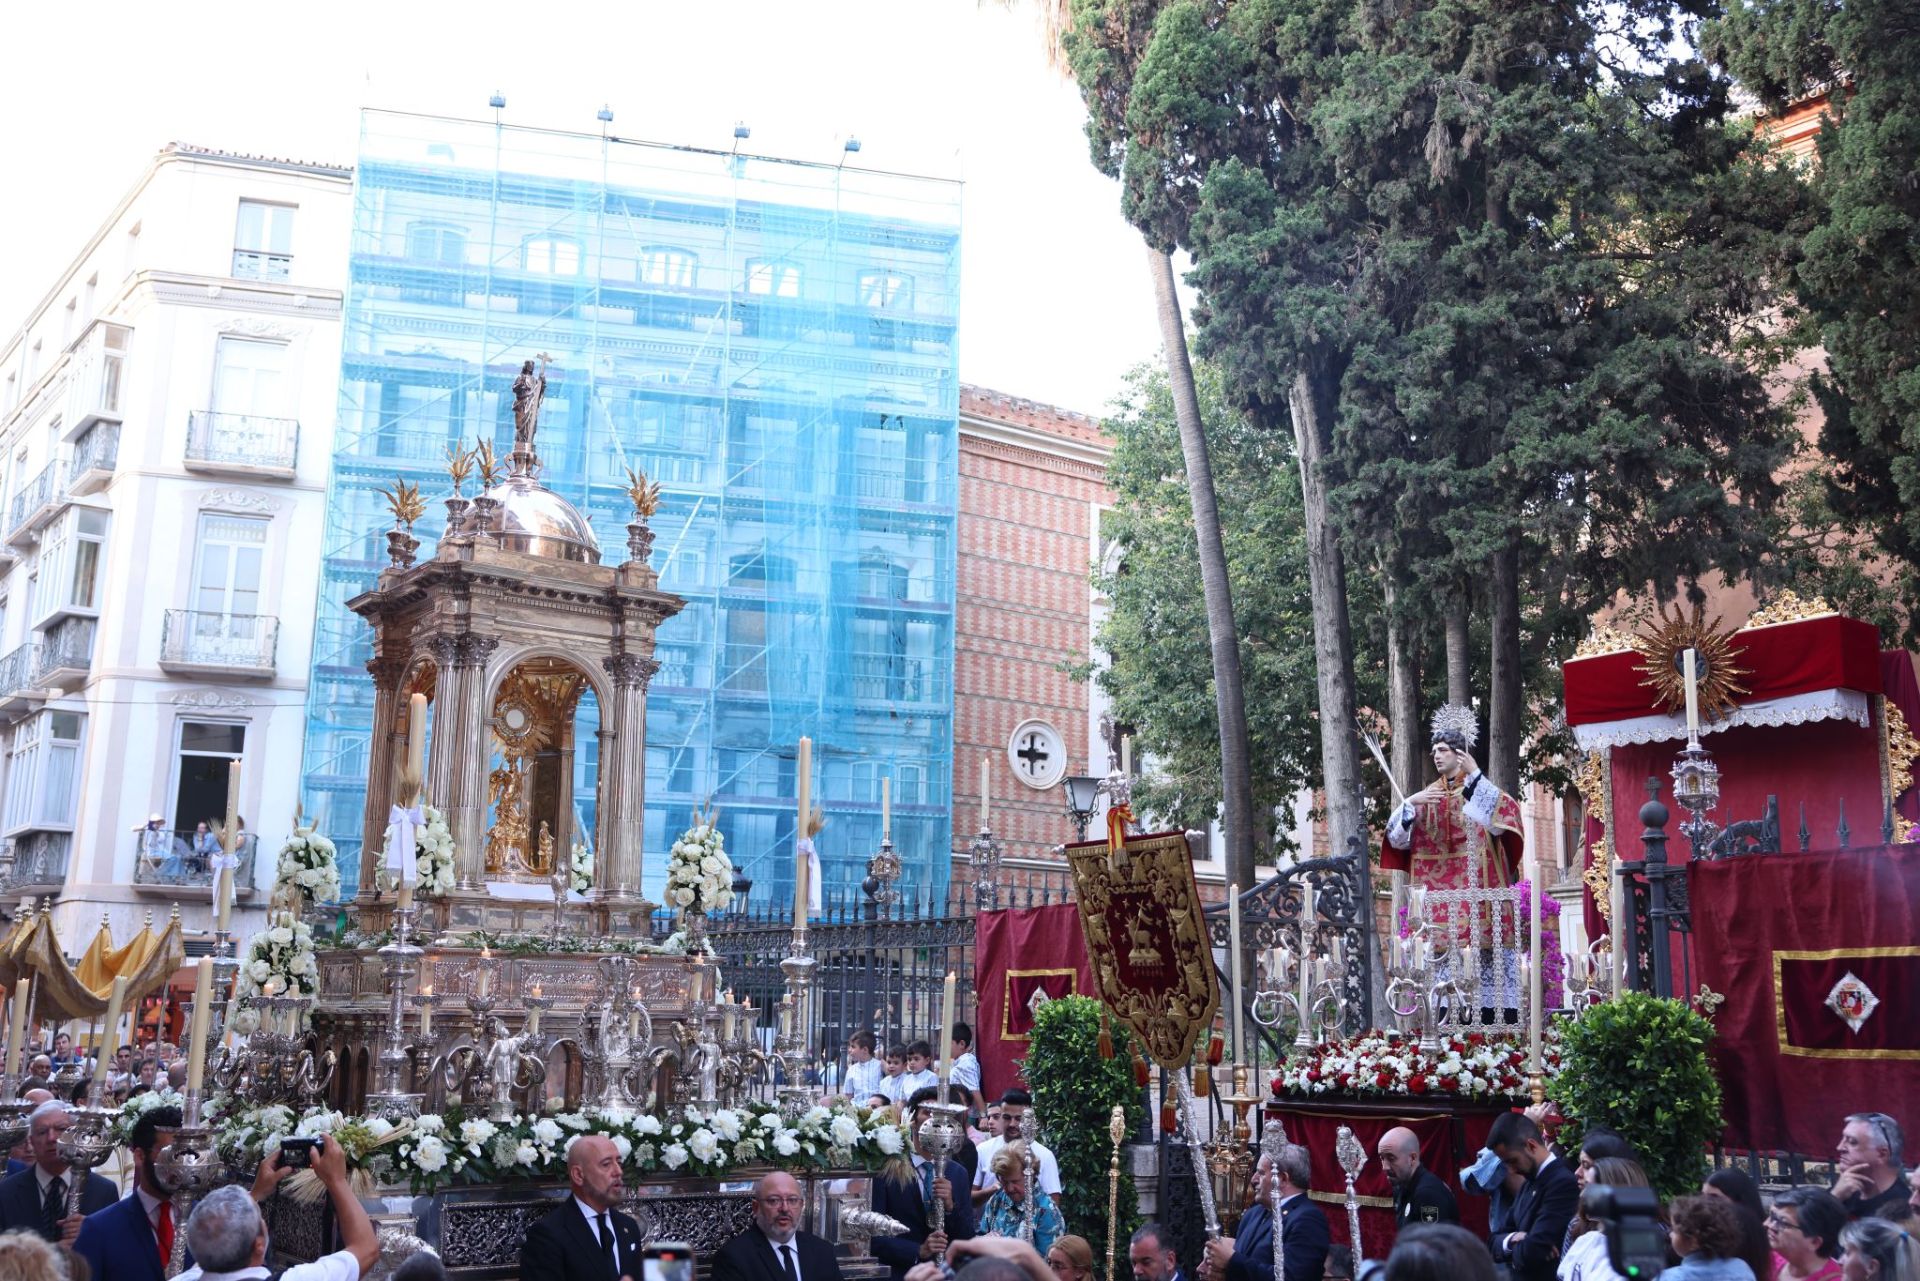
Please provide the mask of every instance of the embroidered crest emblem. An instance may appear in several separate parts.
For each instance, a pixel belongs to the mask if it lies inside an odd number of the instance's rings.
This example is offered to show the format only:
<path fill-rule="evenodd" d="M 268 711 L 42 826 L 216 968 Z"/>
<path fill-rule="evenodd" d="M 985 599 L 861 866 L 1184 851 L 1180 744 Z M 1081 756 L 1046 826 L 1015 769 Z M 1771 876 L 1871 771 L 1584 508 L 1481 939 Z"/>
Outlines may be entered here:
<path fill-rule="evenodd" d="M 1879 1005 L 1879 999 L 1863 981 L 1850 971 L 1831 990 L 1824 1004 L 1845 1022 L 1856 1034 Z"/>
<path fill-rule="evenodd" d="M 1423 1223 L 1437 1223 L 1439 1219 L 1439 1207 L 1427 1205 L 1420 1207 L 1420 1218 Z"/>

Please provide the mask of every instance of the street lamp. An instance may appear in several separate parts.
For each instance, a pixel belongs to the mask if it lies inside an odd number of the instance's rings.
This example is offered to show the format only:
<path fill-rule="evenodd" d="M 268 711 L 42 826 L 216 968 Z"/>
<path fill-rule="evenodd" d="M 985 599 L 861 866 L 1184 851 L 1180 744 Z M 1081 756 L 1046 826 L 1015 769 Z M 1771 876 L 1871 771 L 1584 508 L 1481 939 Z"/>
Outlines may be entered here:
<path fill-rule="evenodd" d="M 1103 780 L 1092 776 L 1068 776 L 1063 781 L 1069 818 L 1075 825 L 1078 839 L 1084 842 L 1087 838 L 1087 828 L 1098 806 L 1100 795 L 1103 789 Z"/>

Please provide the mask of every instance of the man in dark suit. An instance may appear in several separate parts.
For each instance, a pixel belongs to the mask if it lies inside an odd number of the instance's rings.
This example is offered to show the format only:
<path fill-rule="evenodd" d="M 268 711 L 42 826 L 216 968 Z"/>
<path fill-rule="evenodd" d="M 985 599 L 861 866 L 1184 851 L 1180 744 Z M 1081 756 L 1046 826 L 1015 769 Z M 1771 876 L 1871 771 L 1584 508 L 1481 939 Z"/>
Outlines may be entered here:
<path fill-rule="evenodd" d="M 1396 1126 L 1381 1137 L 1377 1149 L 1380 1162 L 1394 1188 L 1394 1218 L 1396 1231 L 1410 1223 L 1439 1223 L 1458 1224 L 1460 1220 L 1457 1199 L 1440 1178 L 1421 1164 L 1419 1139 L 1410 1129 Z"/>
<path fill-rule="evenodd" d="M 575 1139 L 568 1153 L 570 1196 L 527 1231 L 521 1254 L 520 1281 L 617 1281 L 623 1277 L 640 1278 L 642 1241 L 637 1221 L 614 1208 L 626 1199 L 619 1153 L 611 1138 L 583 1136 Z"/>
<path fill-rule="evenodd" d="M 1298 1145 L 1286 1145 L 1276 1164 L 1263 1156 L 1256 1168 L 1255 1186 L 1261 1190 L 1259 1201 L 1243 1213 L 1235 1239 L 1218 1238 L 1208 1243 L 1203 1264 L 1203 1281 L 1274 1281 L 1274 1256 L 1270 1207 L 1276 1196 L 1280 1201 L 1285 1273 L 1283 1281 L 1317 1281 L 1322 1275 L 1330 1242 L 1329 1227 L 1324 1213 L 1306 1196 L 1311 1166 L 1307 1149 Z"/>
<path fill-rule="evenodd" d="M 1133 1281 L 1186 1281 L 1179 1268 L 1173 1240 L 1161 1225 L 1153 1221 L 1148 1221 L 1135 1231 L 1129 1242 L 1128 1263 Z"/>
<path fill-rule="evenodd" d="M 159 1106 L 144 1113 L 133 1127 L 127 1146 L 135 1169 L 135 1188 L 129 1196 L 85 1217 L 72 1250 L 87 1260 L 94 1281 L 164 1281 L 166 1260 L 170 1257 L 175 1231 L 184 1231 L 186 1225 L 173 1223 L 171 1202 L 154 1175 L 156 1155 L 164 1152 L 183 1121 L 179 1108 Z"/>
<path fill-rule="evenodd" d="M 966 1190 L 971 1185 L 962 1166 L 949 1158 L 940 1169 L 923 1151 L 919 1137 L 923 1121 L 930 1115 L 925 1106 L 938 1100 L 936 1087 L 924 1087 L 909 1097 L 904 1113 L 910 1127 L 911 1173 L 901 1178 L 902 1171 L 883 1172 L 872 1180 L 871 1208 L 907 1225 L 908 1231 L 902 1235 L 873 1238 L 869 1244 L 873 1256 L 889 1266 L 894 1281 L 901 1281 L 914 1264 L 941 1256 L 949 1241 L 970 1238 L 974 1232 L 973 1208 Z M 944 1232 L 933 1232 L 929 1225 L 928 1205 L 936 1197 L 944 1206 Z"/>
<path fill-rule="evenodd" d="M 39 1233 L 44 1239 L 70 1245 L 78 1233 L 84 1216 L 112 1205 L 118 1198 L 117 1188 L 109 1179 L 89 1173 L 81 1198 L 79 1213 L 68 1217 L 67 1207 L 73 1176 L 58 1150 L 60 1139 L 72 1123 L 67 1106 L 54 1100 L 41 1103 L 30 1116 L 29 1141 L 34 1164 L 0 1181 L 0 1231 L 25 1229 Z"/>
<path fill-rule="evenodd" d="M 1554 1156 L 1537 1124 L 1519 1112 L 1507 1112 L 1495 1119 L 1486 1144 L 1510 1170 L 1527 1180 L 1513 1206 L 1512 1217 L 1516 1229 L 1490 1242 L 1495 1261 L 1507 1265 L 1515 1281 L 1553 1281 L 1566 1229 L 1579 1205 L 1579 1188 L 1575 1171 L 1569 1163 Z"/>
<path fill-rule="evenodd" d="M 798 1181 L 784 1171 L 765 1174 L 754 1186 L 752 1226 L 726 1243 L 716 1254 L 711 1265 L 711 1281 L 843 1281 L 833 1244 L 799 1228 L 804 1201 Z"/>

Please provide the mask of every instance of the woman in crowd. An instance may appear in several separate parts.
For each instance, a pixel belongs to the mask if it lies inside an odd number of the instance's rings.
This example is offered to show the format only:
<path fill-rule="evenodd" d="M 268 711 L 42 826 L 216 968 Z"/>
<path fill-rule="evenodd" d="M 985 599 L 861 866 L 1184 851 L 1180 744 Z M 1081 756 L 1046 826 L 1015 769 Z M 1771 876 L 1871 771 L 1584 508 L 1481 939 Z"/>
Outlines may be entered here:
<path fill-rule="evenodd" d="M 1734 1205 L 1741 1221 L 1743 1241 L 1740 1257 L 1747 1262 L 1759 1281 L 1771 1281 L 1781 1262 L 1780 1256 L 1774 1254 L 1768 1241 L 1765 1223 L 1765 1209 L 1757 1185 L 1751 1177 L 1737 1168 L 1722 1168 L 1711 1173 L 1701 1188 L 1701 1195 L 1725 1200 Z"/>
<path fill-rule="evenodd" d="M 0 1281 L 68 1281 L 70 1273 L 66 1262 L 74 1256 L 64 1254 L 57 1246 L 44 1240 L 35 1232 L 23 1229 L 0 1234 Z"/>
<path fill-rule="evenodd" d="M 1727 1200 L 1696 1195 L 1678 1198 L 1669 1207 L 1671 1247 L 1681 1258 L 1681 1264 L 1662 1274 L 1674 1281 L 1759 1281 L 1740 1256 L 1742 1233 L 1736 1209 Z"/>
<path fill-rule="evenodd" d="M 1767 1218 L 1768 1243 L 1783 1261 L 1775 1273 L 1775 1281 L 1837 1281 L 1841 1277 L 1839 1233 L 1848 1220 L 1844 1206 L 1824 1189 L 1801 1186 L 1788 1189 L 1775 1196 Z"/>
<path fill-rule="evenodd" d="M 1093 1253 L 1091 1245 L 1086 1239 L 1077 1235 L 1061 1235 L 1045 1254 L 1046 1261 L 1058 1281 L 1093 1281 Z"/>
<path fill-rule="evenodd" d="M 1017 1140 L 1004 1144 L 994 1155 L 990 1167 L 1000 1186 L 982 1207 L 977 1227 L 978 1233 L 1014 1238 L 1020 1235 L 1028 1195 L 1032 1195 L 1034 1223 L 1032 1245 L 1044 1256 L 1065 1231 L 1063 1218 L 1051 1198 L 1037 1187 L 1029 1189 L 1025 1160 L 1028 1148 L 1024 1141 Z"/>
<path fill-rule="evenodd" d="M 1471 1233 L 1455 1225 L 1441 1224 L 1413 1224 L 1399 1233 L 1384 1270 L 1384 1281 L 1496 1281 L 1496 1272 L 1486 1245 Z"/>
<path fill-rule="evenodd" d="M 1569 1226 L 1570 1243 L 1563 1253 L 1557 1272 L 1558 1281 L 1621 1281 L 1609 1262 L 1606 1235 L 1603 1225 L 1587 1218 L 1583 1205 Z M 1648 1176 L 1638 1162 L 1626 1157 L 1604 1156 L 1590 1162 L 1583 1151 L 1577 1176 L 1583 1189 L 1595 1185 L 1650 1188 Z"/>
<path fill-rule="evenodd" d="M 1845 1281 L 1920 1281 L 1920 1245 L 1909 1230 L 1894 1222 L 1874 1217 L 1852 1221 L 1840 1231 L 1840 1239 L 1843 1249 L 1842 1267 Z"/>

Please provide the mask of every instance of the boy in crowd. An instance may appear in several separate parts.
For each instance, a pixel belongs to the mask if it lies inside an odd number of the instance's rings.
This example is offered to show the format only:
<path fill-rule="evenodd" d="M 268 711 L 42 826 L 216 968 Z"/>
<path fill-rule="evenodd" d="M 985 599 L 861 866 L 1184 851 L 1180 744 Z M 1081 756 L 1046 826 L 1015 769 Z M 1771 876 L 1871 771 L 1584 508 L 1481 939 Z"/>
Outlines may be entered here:
<path fill-rule="evenodd" d="M 978 1116 L 986 1110 L 981 1088 L 980 1063 L 971 1050 L 972 1034 L 970 1026 L 962 1021 L 953 1025 L 951 1036 L 955 1056 L 951 1071 L 950 1085 L 959 1087 L 966 1092 L 972 1114 Z"/>
<path fill-rule="evenodd" d="M 932 1068 L 933 1050 L 926 1040 L 918 1040 L 906 1046 L 905 1071 L 900 1080 L 901 1098 L 910 1097 L 918 1089 L 939 1086 L 938 1076 Z"/>
<path fill-rule="evenodd" d="M 849 1039 L 847 1045 L 848 1066 L 843 1094 L 859 1103 L 879 1092 L 883 1068 L 874 1055 L 877 1039 L 871 1031 L 862 1030 L 854 1033 Z"/>
<path fill-rule="evenodd" d="M 901 1085 L 904 1074 L 907 1050 L 905 1045 L 897 1044 L 888 1047 L 883 1058 L 883 1073 L 878 1092 L 895 1104 L 903 1103 L 911 1091 L 902 1091 Z"/>

